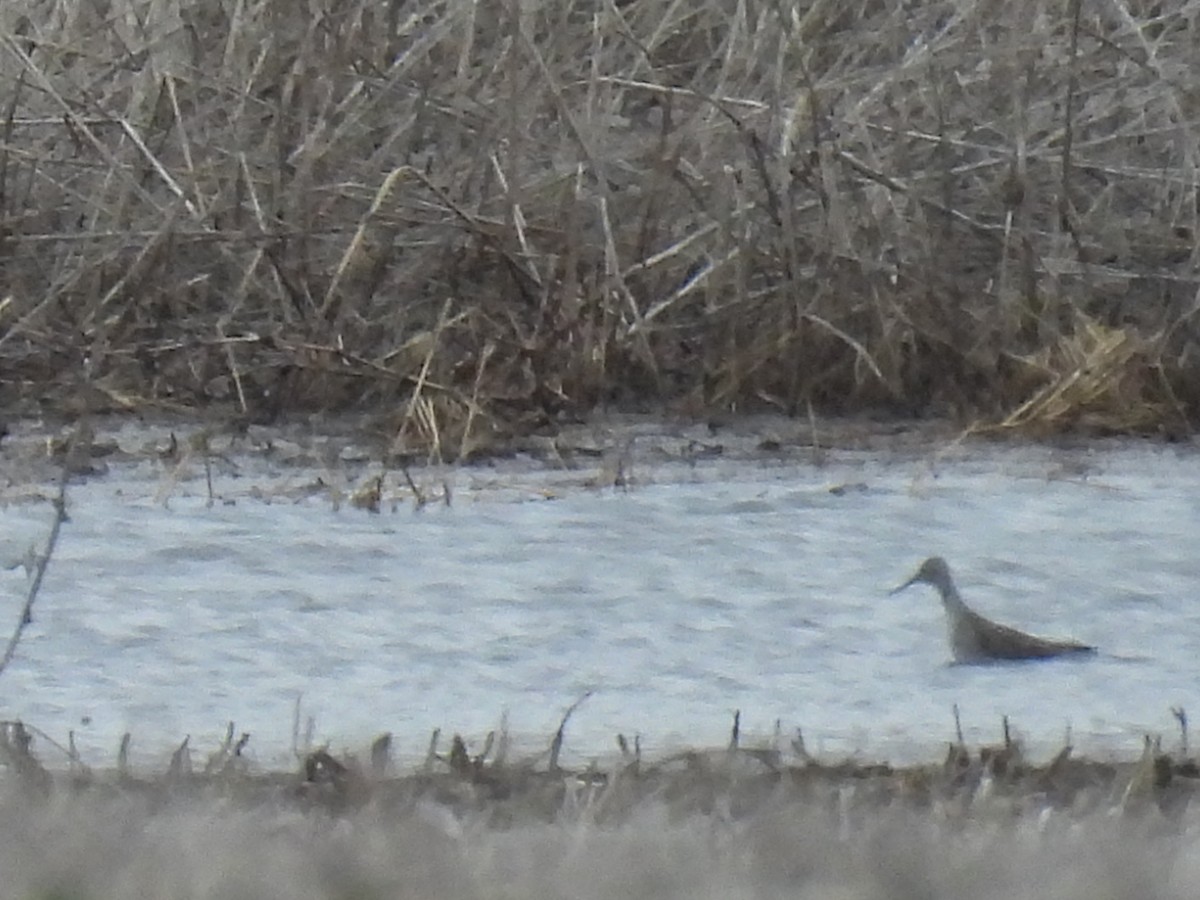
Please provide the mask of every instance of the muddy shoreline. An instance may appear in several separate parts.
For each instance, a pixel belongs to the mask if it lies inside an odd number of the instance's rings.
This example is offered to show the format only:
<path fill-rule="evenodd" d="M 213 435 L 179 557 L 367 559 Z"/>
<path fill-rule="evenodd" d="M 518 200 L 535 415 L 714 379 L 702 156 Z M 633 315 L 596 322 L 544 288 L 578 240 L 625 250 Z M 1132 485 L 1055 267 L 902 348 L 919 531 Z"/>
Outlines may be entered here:
<path fill-rule="evenodd" d="M 473 749 L 457 734 L 448 742 L 435 731 L 424 762 L 404 768 L 392 759 L 392 734 L 381 734 L 362 755 L 319 747 L 299 752 L 296 771 L 264 770 L 243 753 L 251 737 L 231 730 L 222 745 L 202 759 L 186 739 L 177 747 L 164 771 L 155 773 L 129 764 L 123 748 L 115 769 L 97 770 L 71 755 L 68 767 L 44 766 L 34 749 L 38 738 L 20 722 L 6 722 L 0 730 L 0 757 L 11 783 L 31 797 L 104 795 L 114 790 L 147 800 L 151 805 L 225 797 L 243 808 L 292 806 L 302 810 L 349 814 L 371 807 L 384 816 L 406 815 L 424 800 L 440 805 L 457 819 L 478 818 L 491 827 L 581 817 L 602 824 L 616 825 L 647 804 L 664 804 L 672 818 L 711 814 L 718 805 L 740 818 L 799 803 L 842 815 L 894 809 L 959 816 L 1041 817 L 1051 811 L 1076 818 L 1109 811 L 1140 815 L 1153 811 L 1178 823 L 1200 787 L 1200 766 L 1184 753 L 1173 755 L 1148 736 L 1140 760 L 1077 757 L 1067 743 L 1047 761 L 1030 760 L 1017 740 L 977 747 L 951 741 L 940 760 L 899 765 L 857 758 L 819 759 L 809 754 L 799 733 L 785 750 L 777 741 L 746 747 L 735 741 L 720 750 L 687 749 L 658 759 L 644 758 L 638 745 L 619 736 L 620 757 L 578 769 L 560 765 L 561 731 L 542 754 L 524 759 L 513 758 L 508 735 L 493 733 Z"/>
<path fill-rule="evenodd" d="M 57 480 L 65 464 L 73 478 L 101 478 L 115 465 L 184 483 L 216 474 L 254 480 L 264 498 L 272 496 L 271 481 L 288 481 L 287 492 L 299 490 L 290 477 L 301 471 L 314 473 L 313 493 L 329 487 L 352 492 L 365 481 L 381 475 L 394 485 L 393 496 L 422 494 L 420 483 L 436 484 L 450 473 L 465 474 L 473 492 L 511 484 L 533 490 L 540 484 L 550 493 L 575 488 L 625 487 L 697 477 L 716 480 L 737 468 L 819 467 L 838 462 L 922 463 L 934 470 L 941 463 L 986 459 L 994 448 L 1026 447 L 1032 469 L 1049 477 L 1085 476 L 1096 454 L 1132 443 L 1187 453 L 1196 450 L 1196 441 L 1075 434 L 1040 441 L 982 436 L 949 420 L 898 420 L 855 417 L 808 421 L 783 416 L 761 415 L 698 421 L 643 414 L 612 414 L 513 439 L 472 460 L 444 463 L 428 454 L 397 452 L 378 417 L 353 414 L 304 417 L 269 425 L 191 415 L 111 415 L 68 421 L 61 418 L 9 418 L 0 445 L 8 499 L 18 498 L 24 489 Z M 68 452 L 78 432 L 80 446 Z"/>

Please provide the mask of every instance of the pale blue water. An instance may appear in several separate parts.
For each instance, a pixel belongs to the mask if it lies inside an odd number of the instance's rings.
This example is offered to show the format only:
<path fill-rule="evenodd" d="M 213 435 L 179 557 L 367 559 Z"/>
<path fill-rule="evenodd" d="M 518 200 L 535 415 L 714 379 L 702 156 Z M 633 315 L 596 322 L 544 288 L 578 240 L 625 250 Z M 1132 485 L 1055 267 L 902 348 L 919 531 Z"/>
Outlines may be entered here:
<path fill-rule="evenodd" d="M 561 490 L 561 499 L 521 502 L 478 486 L 504 480 L 503 473 L 459 471 L 454 505 L 372 515 L 317 499 L 268 503 L 249 497 L 249 482 L 217 476 L 216 489 L 235 503 L 206 506 L 202 479 L 167 489 L 155 470 L 130 468 L 70 489 L 71 514 L 16 661 L 0 678 L 0 716 L 25 720 L 64 742 L 70 728 L 92 763 L 111 763 L 121 733 L 129 730 L 144 757 L 160 758 L 187 733 L 198 751 L 215 746 L 229 719 L 254 735 L 249 749 L 267 765 L 287 761 L 296 698 L 336 749 L 363 747 L 380 731 L 393 731 L 400 755 L 420 756 L 435 726 L 478 742 L 504 715 L 525 751 L 548 743 L 563 710 L 587 690 L 595 692 L 570 721 L 566 750 L 576 758 L 613 753 L 616 733 L 640 734 L 646 751 L 724 743 L 736 708 L 749 741 L 802 727 L 810 750 L 879 758 L 928 758 L 953 736 L 952 706 L 958 704 L 969 740 L 997 740 L 1004 713 L 1035 750 L 1052 753 L 1070 727 L 1076 747 L 1095 752 L 1137 750 L 1144 730 L 1176 739 L 1170 706 L 1200 710 L 1195 664 L 1200 643 L 1200 560 L 1195 551 L 1200 512 L 1200 466 L 1195 456 L 1133 445 L 1088 457 L 1095 469 L 1085 481 L 1047 478 L 1055 462 L 1043 451 L 973 449 L 964 461 L 937 464 L 849 455 L 829 466 L 743 464 L 642 472 L 648 483 L 628 491 Z M 1095 659 L 983 667 L 950 666 L 942 614 L 933 590 L 919 586 L 894 597 L 886 593 L 934 552 L 949 559 L 964 595 L 979 611 L 1032 632 L 1085 639 L 1103 650 Z M 24 503 L 3 509 L 4 544 L 12 556 L 44 536 L 49 507 Z M 0 629 L 14 624 L 26 583 L 21 571 L 0 572 Z M 841 482 L 863 482 L 865 490 L 830 493 Z"/>

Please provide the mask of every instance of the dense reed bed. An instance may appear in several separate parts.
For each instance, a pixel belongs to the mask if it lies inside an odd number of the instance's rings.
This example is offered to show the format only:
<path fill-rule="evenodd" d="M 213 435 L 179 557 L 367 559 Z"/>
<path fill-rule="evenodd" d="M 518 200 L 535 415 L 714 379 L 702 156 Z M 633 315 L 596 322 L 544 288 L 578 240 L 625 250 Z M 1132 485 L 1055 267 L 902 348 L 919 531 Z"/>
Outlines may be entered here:
<path fill-rule="evenodd" d="M 1149 742 L 1142 760 L 1122 763 L 1075 760 L 1067 746 L 1049 763 L 1029 763 L 1014 742 L 972 750 L 955 742 L 940 763 L 899 768 L 848 761 L 834 765 L 811 758 L 798 743 L 786 754 L 775 748 L 687 752 L 651 763 L 622 741 L 623 758 L 609 769 L 568 770 L 558 765 L 556 749 L 534 761 L 506 759 L 504 737 L 472 754 L 457 736 L 444 754 L 433 744 L 424 766 L 397 775 L 384 737 L 359 761 L 317 749 L 306 753 L 296 774 L 256 774 L 233 736 L 202 765 L 193 763 L 185 741 L 164 772 L 140 778 L 122 758 L 115 773 L 95 774 L 77 762 L 69 772 L 50 775 L 36 758 L 25 726 L 7 722 L 1 743 L 7 774 L 0 786 L 0 896 L 18 898 L 391 898 L 440 896 L 470 898 L 612 897 L 647 898 L 767 897 L 912 898 L 994 897 L 1131 898 L 1194 896 L 1198 818 L 1189 801 L 1200 772 L 1192 761 L 1178 762 Z"/>
<path fill-rule="evenodd" d="M 476 3 L 472 0 L 146 0 L 29 0 L 0 8 L 0 69 L 5 87 L 0 153 L 1 403 L 24 410 L 212 409 L 244 421 L 299 411 L 360 408 L 377 414 L 377 430 L 397 450 L 463 458 L 603 406 L 707 415 L 761 408 L 797 413 L 949 414 L 984 428 L 1186 433 L 1196 412 L 1199 61 L 1196 2 L 817 2 L 800 6 L 747 0 Z"/>

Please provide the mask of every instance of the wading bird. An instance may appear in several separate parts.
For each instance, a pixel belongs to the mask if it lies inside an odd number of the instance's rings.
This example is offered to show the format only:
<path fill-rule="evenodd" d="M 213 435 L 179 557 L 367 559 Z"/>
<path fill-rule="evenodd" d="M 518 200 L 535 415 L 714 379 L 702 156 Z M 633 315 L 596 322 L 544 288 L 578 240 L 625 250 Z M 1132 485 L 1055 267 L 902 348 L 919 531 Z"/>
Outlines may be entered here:
<path fill-rule="evenodd" d="M 927 559 L 910 579 L 891 591 L 893 595 L 918 582 L 929 584 L 938 590 L 946 613 L 950 646 L 955 660 L 962 663 L 974 663 L 998 660 L 1026 660 L 1095 653 L 1095 647 L 1070 640 L 1057 640 L 1038 637 L 992 621 L 975 612 L 966 605 L 952 580 L 948 564 L 940 556 Z"/>

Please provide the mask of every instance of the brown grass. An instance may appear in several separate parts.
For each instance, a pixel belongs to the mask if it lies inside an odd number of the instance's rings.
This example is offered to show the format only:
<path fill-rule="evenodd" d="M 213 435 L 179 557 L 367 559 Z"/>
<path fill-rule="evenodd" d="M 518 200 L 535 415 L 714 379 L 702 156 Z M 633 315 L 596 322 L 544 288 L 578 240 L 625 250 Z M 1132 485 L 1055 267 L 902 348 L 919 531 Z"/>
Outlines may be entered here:
<path fill-rule="evenodd" d="M 5 897 L 531 897 L 769 897 L 922 898 L 1037 896 L 1092 898 L 1189 897 L 1194 893 L 1197 764 L 1174 759 L 1149 738 L 1140 761 L 1100 762 L 1074 758 L 1068 745 L 1046 764 L 1029 762 L 1015 741 L 972 749 L 955 741 L 941 761 L 905 767 L 814 759 L 798 740 L 790 749 L 742 747 L 735 740 L 726 748 L 650 761 L 621 739 L 622 758 L 610 767 L 566 770 L 550 752 L 535 759 L 511 759 L 504 734 L 473 751 L 459 735 L 442 747 L 435 736 L 425 763 L 406 773 L 395 773 L 386 734 L 360 759 L 313 748 L 303 753 L 296 773 L 256 773 L 231 725 L 224 744 L 200 766 L 185 739 L 162 774 L 141 775 L 128 766 L 126 737 L 115 773 L 93 773 L 71 751 L 72 770 L 52 775 L 34 756 L 34 735 L 18 722 L 0 728 L 0 838 Z"/>
<path fill-rule="evenodd" d="M 485 452 L 504 439 L 609 405 L 702 415 L 767 407 L 798 413 L 948 414 L 1002 429 L 1187 432 L 1200 404 L 1197 371 L 1200 61 L 1193 36 L 1200 3 L 1106 3 L 817 2 L 798 7 L 747 0 L 497 3 L 238 0 L 87 3 L 44 0 L 0 8 L 0 70 L 4 85 L 0 180 L 0 402 L 27 411 L 214 407 L 245 420 L 307 410 L 371 409 L 393 449 L 451 458 Z"/>
<path fill-rule="evenodd" d="M 396 771 L 390 732 L 378 737 L 365 754 L 340 754 L 296 738 L 297 772 L 263 772 L 245 755 L 252 735 L 238 734 L 231 721 L 223 743 L 197 764 L 189 737 L 179 743 L 163 773 L 136 772 L 129 760 L 130 734 L 122 737 L 115 770 L 97 773 L 79 757 L 72 738 L 66 747 L 18 721 L 0 722 L 0 761 L 7 786 L 35 798 L 62 792 L 80 794 L 117 788 L 139 795 L 169 797 L 229 796 L 245 806 L 283 803 L 301 810 L 341 814 L 368 807 L 402 811 L 427 798 L 461 818 L 477 818 L 491 826 L 583 819 L 593 823 L 619 824 L 645 805 L 663 804 L 674 819 L 721 809 L 749 817 L 782 804 L 810 804 L 843 817 L 852 808 L 863 814 L 893 808 L 966 818 L 1040 817 L 1052 812 L 1075 818 L 1096 813 L 1141 817 L 1151 813 L 1177 823 L 1189 812 L 1193 795 L 1200 791 L 1200 766 L 1187 754 L 1185 729 L 1181 759 L 1163 750 L 1161 739 L 1147 736 L 1140 759 L 1099 761 L 1076 757 L 1068 742 L 1047 763 L 1030 760 L 1004 720 L 1004 741 L 972 749 L 959 737 L 938 762 L 900 766 L 857 759 L 821 760 L 808 752 L 799 733 L 787 748 L 779 735 L 754 747 L 741 741 L 736 716 L 731 743 L 720 749 L 682 751 L 657 760 L 643 758 L 639 741 L 618 735 L 619 758 L 572 771 L 559 761 L 571 708 L 544 753 L 514 759 L 508 731 L 492 732 L 473 749 L 458 733 L 447 743 L 435 729 L 424 761 L 407 773 Z M 34 747 L 39 742 L 67 760 L 68 768 L 45 765 Z"/>

